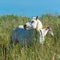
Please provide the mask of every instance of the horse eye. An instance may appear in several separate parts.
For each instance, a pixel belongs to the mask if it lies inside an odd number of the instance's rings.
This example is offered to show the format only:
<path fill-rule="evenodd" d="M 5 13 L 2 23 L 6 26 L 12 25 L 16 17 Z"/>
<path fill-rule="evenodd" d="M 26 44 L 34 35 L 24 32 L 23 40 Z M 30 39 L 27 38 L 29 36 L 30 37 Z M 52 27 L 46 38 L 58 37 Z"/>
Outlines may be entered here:
<path fill-rule="evenodd" d="M 34 21 L 31 21 L 32 24 Z"/>

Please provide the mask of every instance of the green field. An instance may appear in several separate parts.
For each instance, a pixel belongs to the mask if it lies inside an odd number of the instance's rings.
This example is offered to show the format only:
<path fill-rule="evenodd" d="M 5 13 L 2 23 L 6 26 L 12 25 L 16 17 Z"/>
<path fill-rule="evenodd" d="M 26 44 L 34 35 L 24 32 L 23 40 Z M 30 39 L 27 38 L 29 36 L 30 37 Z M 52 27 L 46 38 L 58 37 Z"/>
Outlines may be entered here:
<path fill-rule="evenodd" d="M 34 46 L 30 46 L 29 48 L 27 47 L 26 46 L 21 49 L 21 47 L 19 47 L 19 44 L 12 46 L 14 47 L 8 48 L 8 46 L 10 37 L 11 31 L 19 25 L 24 24 L 31 19 L 28 17 L 21 16 L 11 15 L 6 15 L 0 16 L 0 60 L 60 60 L 60 15 L 56 15 L 54 16 L 50 14 L 46 14 L 39 17 L 39 18 L 42 22 L 44 26 L 49 26 L 53 29 L 54 35 L 54 37 L 52 37 L 49 35 L 48 34 L 45 38 L 45 41 L 43 47 L 39 44 L 39 42 L 34 43 Z"/>

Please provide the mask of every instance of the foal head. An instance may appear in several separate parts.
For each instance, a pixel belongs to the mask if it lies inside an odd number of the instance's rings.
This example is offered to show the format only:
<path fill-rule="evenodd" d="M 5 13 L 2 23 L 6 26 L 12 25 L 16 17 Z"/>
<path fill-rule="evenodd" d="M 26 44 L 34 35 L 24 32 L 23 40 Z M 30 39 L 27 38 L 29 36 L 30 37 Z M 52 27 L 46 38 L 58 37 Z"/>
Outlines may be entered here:
<path fill-rule="evenodd" d="M 45 27 L 47 28 L 45 29 L 47 32 L 48 33 L 52 36 L 54 36 L 53 32 L 51 27 L 47 26 L 49 27 Z"/>
<path fill-rule="evenodd" d="M 43 44 L 45 39 L 45 37 L 48 33 L 52 36 L 54 37 L 54 35 L 51 27 L 45 27 L 44 29 L 43 27 L 40 33 L 40 38 L 39 36 L 40 40 L 40 43 Z"/>

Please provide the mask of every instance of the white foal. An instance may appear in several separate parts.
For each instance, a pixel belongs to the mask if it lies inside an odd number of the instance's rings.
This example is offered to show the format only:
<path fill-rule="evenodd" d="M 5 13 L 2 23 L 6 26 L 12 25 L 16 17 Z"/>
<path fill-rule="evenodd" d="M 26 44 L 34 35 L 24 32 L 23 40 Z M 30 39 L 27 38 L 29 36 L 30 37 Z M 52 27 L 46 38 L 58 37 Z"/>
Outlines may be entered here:
<path fill-rule="evenodd" d="M 40 38 L 39 39 L 41 44 L 43 44 L 45 39 L 45 37 L 48 33 L 52 36 L 54 37 L 54 35 L 52 29 L 49 27 L 48 27 L 41 29 L 40 36 Z"/>

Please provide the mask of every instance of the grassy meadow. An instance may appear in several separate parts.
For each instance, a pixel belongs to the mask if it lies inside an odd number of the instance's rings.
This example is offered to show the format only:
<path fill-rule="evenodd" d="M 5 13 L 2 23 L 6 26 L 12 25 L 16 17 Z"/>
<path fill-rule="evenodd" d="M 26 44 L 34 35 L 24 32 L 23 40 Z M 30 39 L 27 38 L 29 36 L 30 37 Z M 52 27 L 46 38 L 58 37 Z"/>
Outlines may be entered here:
<path fill-rule="evenodd" d="M 34 45 L 36 46 L 32 46 L 28 48 L 29 47 L 23 47 L 22 50 L 20 46 L 19 48 L 19 44 L 15 45 L 12 47 L 8 49 L 8 45 L 11 32 L 11 31 L 19 25 L 24 24 L 31 19 L 28 17 L 21 16 L 11 15 L 6 15 L 0 16 L 0 60 L 60 60 L 60 15 L 56 15 L 54 16 L 50 14 L 46 14 L 39 17 L 39 18 L 42 22 L 44 26 L 50 26 L 52 29 L 54 33 L 54 37 L 52 37 L 49 35 L 48 34 L 45 38 L 45 41 L 43 47 L 40 47 L 42 46 L 38 43 L 40 42 L 36 42 Z"/>

